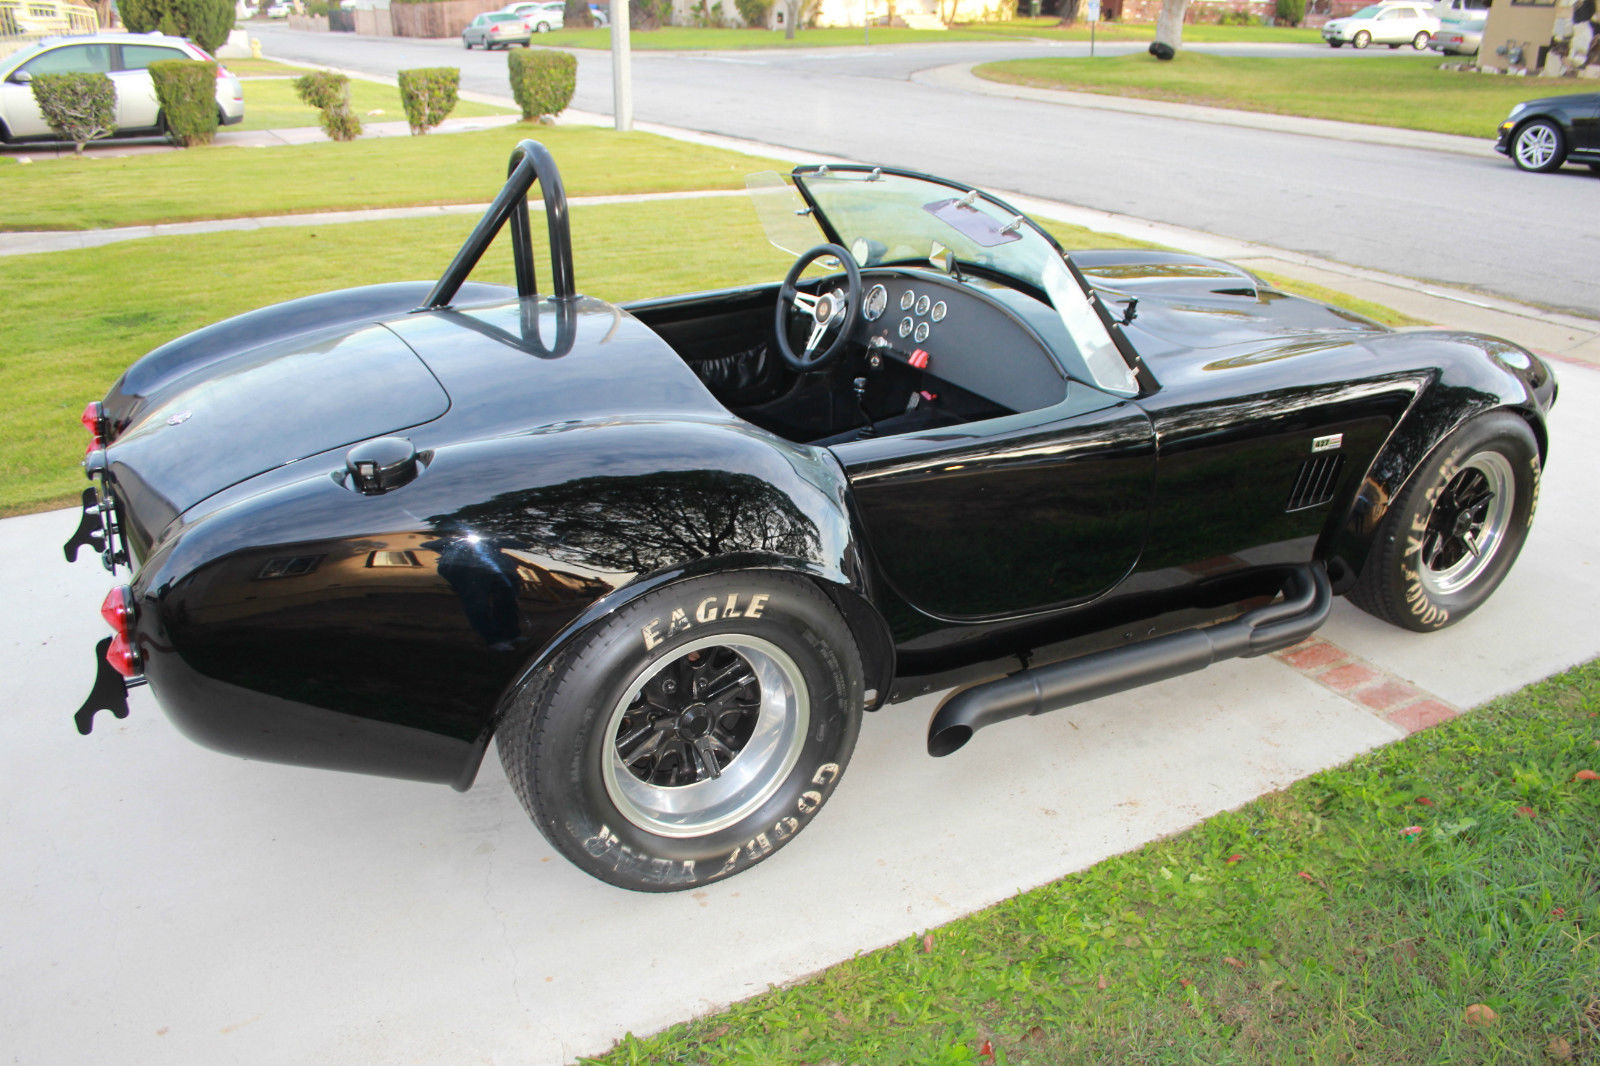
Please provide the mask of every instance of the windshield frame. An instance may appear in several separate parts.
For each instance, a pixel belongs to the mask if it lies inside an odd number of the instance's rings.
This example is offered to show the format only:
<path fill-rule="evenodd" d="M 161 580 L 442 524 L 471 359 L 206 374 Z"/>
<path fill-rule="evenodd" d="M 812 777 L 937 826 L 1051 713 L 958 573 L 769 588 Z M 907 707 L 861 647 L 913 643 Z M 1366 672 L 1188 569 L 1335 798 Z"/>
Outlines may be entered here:
<path fill-rule="evenodd" d="M 909 169 L 877 165 L 841 163 L 837 164 L 804 164 L 794 167 L 790 175 L 794 187 L 802 197 L 811 217 L 829 242 L 845 248 L 850 247 L 806 184 L 806 177 L 822 177 L 836 173 L 893 176 L 950 190 L 959 197 L 975 194 L 991 205 L 1022 221 L 1022 225 L 1043 240 L 1061 261 L 1089 304 L 1125 365 L 1134 389 L 1130 392 L 1093 380 L 1083 383 L 1122 396 L 1147 394 L 1157 386 L 1124 329 L 1122 322 L 1112 316 L 1101 298 L 1060 243 L 1029 216 L 1001 198 L 979 188 L 954 180 Z M 1067 311 L 1055 305 L 1042 280 L 1017 276 L 993 265 L 976 264 L 957 259 L 957 263 L 975 273 L 993 275 L 1025 288 L 1055 311 L 1069 328 Z M 930 262 L 925 258 L 877 263 L 873 266 L 901 265 L 912 262 Z"/>

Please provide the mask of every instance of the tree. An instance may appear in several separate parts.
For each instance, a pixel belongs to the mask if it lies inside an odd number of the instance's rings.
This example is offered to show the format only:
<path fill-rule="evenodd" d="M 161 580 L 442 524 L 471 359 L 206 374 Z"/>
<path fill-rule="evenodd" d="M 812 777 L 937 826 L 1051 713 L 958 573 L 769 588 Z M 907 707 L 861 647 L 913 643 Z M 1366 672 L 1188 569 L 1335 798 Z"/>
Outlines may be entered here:
<path fill-rule="evenodd" d="M 160 32 L 189 38 L 209 52 L 214 52 L 225 43 L 235 21 L 234 0 L 120 0 L 118 10 L 128 31 L 137 33 Z"/>
<path fill-rule="evenodd" d="M 1154 42 L 1168 45 L 1175 51 L 1181 47 L 1183 26 L 1188 0 L 1163 0 L 1158 15 Z"/>

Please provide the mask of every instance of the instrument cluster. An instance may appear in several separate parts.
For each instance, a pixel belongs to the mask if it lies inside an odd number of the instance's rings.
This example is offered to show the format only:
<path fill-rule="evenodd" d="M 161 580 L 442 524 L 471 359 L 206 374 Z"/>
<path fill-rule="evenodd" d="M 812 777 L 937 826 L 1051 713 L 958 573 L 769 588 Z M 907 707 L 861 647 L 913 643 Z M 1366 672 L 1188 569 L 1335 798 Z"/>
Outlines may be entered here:
<path fill-rule="evenodd" d="M 899 294 L 898 307 L 903 314 L 895 328 L 899 337 L 920 344 L 928 339 L 933 326 L 944 320 L 948 311 L 947 302 L 908 286 Z M 863 301 L 863 317 L 870 322 L 875 322 L 888 310 L 889 294 L 884 284 L 873 284 Z"/>

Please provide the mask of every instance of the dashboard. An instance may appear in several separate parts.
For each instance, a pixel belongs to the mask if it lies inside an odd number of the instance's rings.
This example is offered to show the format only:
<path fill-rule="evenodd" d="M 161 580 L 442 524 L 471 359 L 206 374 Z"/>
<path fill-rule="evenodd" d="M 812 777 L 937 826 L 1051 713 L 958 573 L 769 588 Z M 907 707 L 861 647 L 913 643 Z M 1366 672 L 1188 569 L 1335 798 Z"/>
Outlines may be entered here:
<path fill-rule="evenodd" d="M 1012 411 L 1034 410 L 1060 402 L 1066 396 L 1067 380 L 1039 335 L 1002 301 L 1027 298 L 1007 288 L 970 279 L 962 281 L 916 270 L 862 270 L 861 340 L 869 349 L 953 384 Z"/>

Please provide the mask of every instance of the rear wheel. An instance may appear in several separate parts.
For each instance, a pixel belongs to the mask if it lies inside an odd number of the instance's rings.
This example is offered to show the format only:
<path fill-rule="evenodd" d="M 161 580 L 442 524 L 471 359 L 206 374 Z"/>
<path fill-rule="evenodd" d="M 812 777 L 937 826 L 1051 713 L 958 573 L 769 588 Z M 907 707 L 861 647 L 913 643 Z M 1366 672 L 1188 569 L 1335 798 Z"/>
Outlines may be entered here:
<path fill-rule="evenodd" d="M 1506 412 L 1478 417 L 1457 430 L 1424 461 L 1407 487 L 1395 500 L 1379 528 L 1378 539 L 1349 598 L 1363 610 L 1396 625 L 1418 631 L 1432 631 L 1459 621 L 1485 601 L 1509 571 L 1525 540 L 1536 507 L 1541 469 L 1537 444 L 1525 421 Z"/>
<path fill-rule="evenodd" d="M 1412 47 L 1418 51 L 1425 50 L 1428 46 L 1432 36 L 1426 31 L 1419 31 L 1412 41 Z"/>
<path fill-rule="evenodd" d="M 613 613 L 523 687 L 499 731 L 499 751 L 512 787 L 544 836 L 564 856 L 595 877 L 627 889 L 662 892 L 689 889 L 738 873 L 770 855 L 804 828 L 836 786 L 857 740 L 863 697 L 862 667 L 851 631 L 830 601 L 805 578 L 748 571 L 705 577 L 657 589 Z"/>

